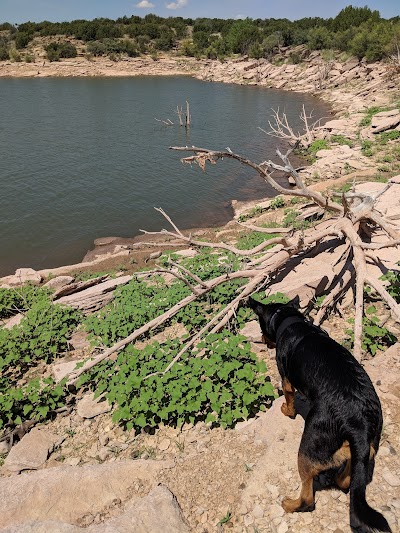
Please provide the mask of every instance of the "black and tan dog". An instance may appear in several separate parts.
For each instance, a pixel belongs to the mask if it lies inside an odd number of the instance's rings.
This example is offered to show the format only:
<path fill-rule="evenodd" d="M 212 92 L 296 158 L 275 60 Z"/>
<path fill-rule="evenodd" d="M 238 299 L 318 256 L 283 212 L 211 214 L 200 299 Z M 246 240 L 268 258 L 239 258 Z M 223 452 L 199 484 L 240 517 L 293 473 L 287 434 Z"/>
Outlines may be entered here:
<path fill-rule="evenodd" d="M 359 528 L 363 531 L 391 531 L 385 518 L 366 503 L 366 485 L 372 480 L 375 456 L 378 451 L 382 427 L 382 414 L 380 402 L 371 381 L 365 371 L 348 350 L 333 340 L 321 329 L 311 324 L 299 311 L 289 304 L 262 304 L 249 297 L 249 304 L 258 316 L 264 341 L 269 347 L 276 346 L 276 359 L 286 403 L 281 406 L 283 414 L 290 417 L 296 417 L 294 398 L 296 389 L 309 400 L 311 407 L 305 421 L 305 427 L 298 454 L 298 468 L 302 484 L 300 496 L 294 500 L 286 498 L 282 504 L 286 512 L 311 511 L 315 508 L 313 480 L 321 472 L 337 468 L 335 484 L 344 491 L 350 490 L 350 522 L 353 528 Z"/>

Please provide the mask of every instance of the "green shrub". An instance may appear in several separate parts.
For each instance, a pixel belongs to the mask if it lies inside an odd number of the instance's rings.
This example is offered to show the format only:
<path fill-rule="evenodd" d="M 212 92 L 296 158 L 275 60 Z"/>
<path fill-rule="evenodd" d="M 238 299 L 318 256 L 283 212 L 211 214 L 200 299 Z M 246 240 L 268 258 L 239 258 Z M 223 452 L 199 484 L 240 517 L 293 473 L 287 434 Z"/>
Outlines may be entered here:
<path fill-rule="evenodd" d="M 9 52 L 8 48 L 5 46 L 0 46 L 0 61 L 6 61 L 10 59 Z"/>
<path fill-rule="evenodd" d="M 9 59 L 14 62 L 21 62 L 21 56 L 19 52 L 14 48 L 10 48 L 9 51 Z"/>
<path fill-rule="evenodd" d="M 26 47 L 32 39 L 34 35 L 22 32 L 18 32 L 16 35 L 15 41 L 15 45 L 16 49 L 21 49 L 26 48 Z"/>
<path fill-rule="evenodd" d="M 45 47 L 45 48 L 47 54 L 47 58 L 51 61 L 57 61 L 62 58 L 73 58 L 77 56 L 77 50 L 75 46 L 69 42 L 65 42 L 57 43 L 54 42 Z"/>
<path fill-rule="evenodd" d="M 378 134 L 378 140 L 379 144 L 384 145 L 386 145 L 388 141 L 400 139 L 400 131 L 396 130 L 391 130 L 393 131 L 388 131 Z"/>

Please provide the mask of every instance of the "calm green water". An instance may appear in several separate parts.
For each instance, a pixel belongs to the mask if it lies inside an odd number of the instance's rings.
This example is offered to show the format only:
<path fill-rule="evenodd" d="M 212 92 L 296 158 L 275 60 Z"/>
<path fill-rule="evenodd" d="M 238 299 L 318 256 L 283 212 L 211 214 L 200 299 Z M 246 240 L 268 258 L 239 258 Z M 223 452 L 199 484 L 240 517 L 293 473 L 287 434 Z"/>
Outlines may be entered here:
<path fill-rule="evenodd" d="M 170 145 L 191 145 L 219 149 L 229 148 L 260 161 L 273 156 L 278 141 L 258 131 L 258 125 L 267 129 L 272 107 L 285 109 L 291 121 L 297 124 L 302 102 L 319 117 L 328 115 L 327 107 L 312 97 L 253 87 L 205 83 L 189 78 L 144 77 L 116 79 L 0 79 L 0 141 L 1 151 L 0 186 L 0 275 L 9 274 L 22 265 L 37 268 L 52 267 L 79 261 L 91 246 L 95 238 L 107 236 L 134 236 L 141 229 L 156 230 L 165 226 L 164 221 L 152 208 L 162 206 L 182 228 L 208 226 L 225 222 L 231 215 L 230 200 L 260 198 L 271 193 L 257 175 L 231 161 L 224 161 L 202 173 L 198 167 L 191 168 L 180 164 L 180 154 L 167 150 Z M 178 103 L 184 105 L 186 100 L 190 100 L 193 124 L 189 133 L 184 128 L 160 126 L 154 118 L 176 119 L 174 112 Z"/>

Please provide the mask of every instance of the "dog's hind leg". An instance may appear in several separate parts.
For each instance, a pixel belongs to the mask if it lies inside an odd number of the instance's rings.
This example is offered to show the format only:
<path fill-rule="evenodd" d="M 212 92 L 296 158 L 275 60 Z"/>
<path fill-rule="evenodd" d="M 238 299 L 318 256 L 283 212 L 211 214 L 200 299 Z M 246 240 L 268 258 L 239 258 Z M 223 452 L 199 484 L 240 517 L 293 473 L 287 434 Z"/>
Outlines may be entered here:
<path fill-rule="evenodd" d="M 300 495 L 297 499 L 293 499 L 285 498 L 282 503 L 282 506 L 286 512 L 290 513 L 295 512 L 305 512 L 314 510 L 315 506 L 313 487 L 313 478 L 326 468 L 325 467 L 314 462 L 299 451 L 298 460 L 298 468 L 302 484 Z"/>
<path fill-rule="evenodd" d="M 346 440 L 339 449 L 332 449 L 332 436 L 322 434 L 320 425 L 321 419 L 315 411 L 310 413 L 306 421 L 306 425 L 301 442 L 298 457 L 298 469 L 302 485 L 300 495 L 297 499 L 284 499 L 282 505 L 286 512 L 302 512 L 314 510 L 315 506 L 313 483 L 313 479 L 322 472 L 330 469 L 339 467 L 346 461 L 350 463 L 351 454 L 349 445 Z"/>
<path fill-rule="evenodd" d="M 293 418 L 296 416 L 296 412 L 294 403 L 295 395 L 295 389 L 287 379 L 288 378 L 283 378 L 282 385 L 283 391 L 285 398 L 286 402 L 282 404 L 281 409 L 282 413 L 286 416 Z"/>

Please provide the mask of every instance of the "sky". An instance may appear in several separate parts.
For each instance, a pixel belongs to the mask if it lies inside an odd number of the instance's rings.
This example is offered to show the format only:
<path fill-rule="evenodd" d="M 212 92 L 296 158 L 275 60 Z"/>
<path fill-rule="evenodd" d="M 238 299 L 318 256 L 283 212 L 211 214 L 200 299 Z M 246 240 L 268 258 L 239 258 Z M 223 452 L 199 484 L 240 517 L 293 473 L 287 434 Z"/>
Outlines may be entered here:
<path fill-rule="evenodd" d="M 300 18 L 318 16 L 324 18 L 334 17 L 345 7 L 350 4 L 356 7 L 362 7 L 366 5 L 373 10 L 379 10 L 382 17 L 389 18 L 400 15 L 400 0 L 331 0 L 327 1 L 307 0 L 155 0 L 0 0 L 0 22 L 22 23 L 29 20 L 36 22 L 47 20 L 55 22 L 68 21 L 76 19 L 91 19 L 103 17 L 114 19 L 123 16 L 139 15 L 143 16 L 149 13 L 154 13 L 162 17 L 179 16 L 186 18 L 208 17 L 213 18 L 287 18 L 293 21 Z"/>

